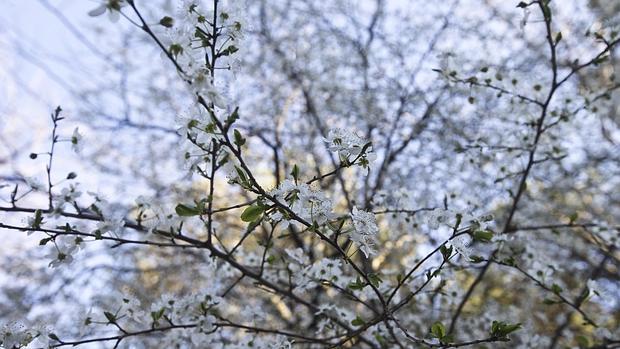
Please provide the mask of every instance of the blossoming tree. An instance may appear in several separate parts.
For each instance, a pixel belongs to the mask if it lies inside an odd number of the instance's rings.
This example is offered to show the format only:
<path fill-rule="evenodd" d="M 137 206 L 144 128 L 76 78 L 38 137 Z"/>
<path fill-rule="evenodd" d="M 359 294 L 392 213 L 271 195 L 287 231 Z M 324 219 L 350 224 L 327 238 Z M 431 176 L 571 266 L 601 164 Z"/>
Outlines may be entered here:
<path fill-rule="evenodd" d="M 257 1 L 244 7 L 232 1 L 180 0 L 175 11 L 151 18 L 148 5 L 134 0 L 104 0 L 87 14 L 100 20 L 125 21 L 161 58 L 163 88 L 156 83 L 144 96 L 123 92 L 128 106 L 146 103 L 175 111 L 173 119 L 105 119 L 153 135 L 149 140 L 158 156 L 136 166 L 122 164 L 146 182 L 150 194 L 128 199 L 123 191 L 114 192 L 110 199 L 78 184 L 78 173 L 54 166 L 63 144 L 80 153 L 88 152 L 89 141 L 59 106 L 51 113 L 49 150 L 31 150 L 29 158 L 45 167 L 44 180 L 14 180 L 3 186 L 0 225 L 4 233 L 23 232 L 47 252 L 45 263 L 55 274 L 34 279 L 49 290 L 28 293 L 42 303 L 53 297 L 70 310 L 40 316 L 48 321 L 33 325 L 29 315 L 6 324 L 0 333 L 2 347 L 255 348 L 495 348 L 611 348 L 619 344 L 618 253 L 618 129 L 599 129 L 596 114 L 607 108 L 620 84 L 613 72 L 619 25 L 605 24 L 575 35 L 581 28 L 561 3 L 542 0 L 496 5 L 492 26 L 506 25 L 500 14 L 508 13 L 521 24 L 477 39 L 498 49 L 505 39 L 515 43 L 493 57 L 469 59 L 465 52 L 477 49 L 476 43 L 459 42 L 448 35 L 454 17 L 467 21 L 457 1 L 439 6 L 438 25 L 418 24 L 423 42 L 408 37 L 411 15 L 402 5 L 378 1 L 357 6 L 342 0 L 325 5 L 311 1 Z M 113 266 L 98 280 L 90 277 L 103 258 Z M 602 74 L 606 80 L 586 87 L 587 74 Z M 175 180 L 159 179 L 162 169 Z"/>

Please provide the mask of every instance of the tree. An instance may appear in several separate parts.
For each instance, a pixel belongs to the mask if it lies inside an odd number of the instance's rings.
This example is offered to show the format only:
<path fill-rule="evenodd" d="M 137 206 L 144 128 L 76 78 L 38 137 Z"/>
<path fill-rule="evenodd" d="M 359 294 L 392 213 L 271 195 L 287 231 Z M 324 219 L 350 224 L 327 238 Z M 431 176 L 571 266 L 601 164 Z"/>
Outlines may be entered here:
<path fill-rule="evenodd" d="M 88 14 L 95 17 L 106 15 L 123 31 L 122 54 L 90 44 L 105 60 L 111 76 L 119 75 L 119 86 L 93 84 L 75 109 L 86 116 L 78 128 L 59 106 L 51 113 L 49 150 L 30 150 L 29 160 L 45 167 L 44 183 L 15 174 L 5 176 L 0 226 L 5 234 L 25 232 L 42 246 L 23 252 L 25 259 L 6 261 L 16 270 L 2 290 L 8 301 L 6 320 L 20 316 L 20 323 L 7 323 L 0 338 L 4 347 L 196 347 L 321 348 L 356 347 L 385 348 L 429 347 L 612 348 L 620 342 L 618 289 L 619 241 L 617 123 L 598 127 L 618 86 L 609 63 L 619 42 L 615 23 L 590 28 L 591 13 L 574 14 L 585 3 L 541 0 L 475 4 L 372 2 L 257 1 L 242 7 L 222 1 L 181 1 L 176 12 L 165 6 L 125 0 L 105 0 Z M 91 168 L 78 173 L 55 165 L 67 147 L 81 153 Z M 121 185 L 103 195 L 76 183 L 86 172 L 100 183 L 115 177 Z M 113 135 L 112 142 L 88 143 L 84 128 L 96 135 Z M 49 252 L 43 263 L 30 261 L 43 251 Z M 150 64 L 154 57 L 162 57 L 162 64 Z"/>

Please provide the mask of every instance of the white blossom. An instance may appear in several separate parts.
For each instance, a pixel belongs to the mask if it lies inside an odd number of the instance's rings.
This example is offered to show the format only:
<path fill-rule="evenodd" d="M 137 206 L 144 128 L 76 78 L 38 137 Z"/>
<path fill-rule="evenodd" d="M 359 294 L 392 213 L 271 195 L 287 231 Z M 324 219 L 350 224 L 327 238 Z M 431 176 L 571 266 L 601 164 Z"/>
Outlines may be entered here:
<path fill-rule="evenodd" d="M 193 92 L 204 97 L 209 101 L 215 106 L 222 109 L 226 109 L 227 103 L 223 96 L 219 93 L 213 83 L 209 70 L 205 69 L 200 69 L 195 71 L 190 75 L 192 80 L 191 88 Z"/>
<path fill-rule="evenodd" d="M 79 129 L 80 128 L 76 127 L 73 132 L 71 138 L 71 144 L 72 150 L 76 153 L 80 154 L 83 148 L 83 138 L 82 134 L 79 133 Z"/>
<path fill-rule="evenodd" d="M 104 217 L 103 221 L 98 222 L 96 229 L 101 233 L 107 233 L 109 232 L 115 234 L 119 233 L 123 229 L 125 222 L 122 214 L 118 213 L 115 213 Z"/>
<path fill-rule="evenodd" d="M 349 236 L 351 240 L 357 244 L 366 257 L 375 253 L 374 247 L 377 242 L 377 235 L 379 231 L 374 213 L 359 210 L 355 206 L 350 214 L 354 229 Z"/>
<path fill-rule="evenodd" d="M 466 260 L 470 260 L 473 254 L 473 252 L 470 246 L 469 245 L 471 239 L 466 235 L 461 235 L 449 241 L 451 242 L 450 243 L 459 254 L 463 256 Z"/>
<path fill-rule="evenodd" d="M 72 184 L 68 187 L 62 188 L 60 194 L 53 195 L 53 205 L 55 210 L 51 215 L 55 217 L 58 217 L 66 204 L 73 205 L 76 200 L 82 195 L 82 193 L 75 184 Z"/>
<path fill-rule="evenodd" d="M 323 139 L 327 142 L 330 151 L 338 153 L 342 159 L 347 159 L 358 156 L 362 151 L 367 142 L 352 132 L 341 128 L 334 128 L 329 131 L 327 138 Z"/>
<path fill-rule="evenodd" d="M 64 264 L 68 265 L 72 263 L 74 259 L 73 254 L 79 250 L 82 246 L 83 240 L 77 236 L 67 235 L 58 235 L 53 239 L 53 243 L 50 243 L 51 249 L 47 256 L 48 258 L 52 258 L 52 260 L 49 264 L 49 267 L 56 268 Z"/>
<path fill-rule="evenodd" d="M 25 177 L 24 180 L 25 180 L 27 185 L 33 190 L 36 191 L 41 190 L 43 189 L 43 185 L 37 178 L 33 177 Z"/>
<path fill-rule="evenodd" d="M 605 288 L 601 287 L 599 283 L 595 280 L 591 279 L 589 279 L 586 284 L 587 287 L 590 293 L 590 295 L 594 295 L 600 298 L 600 300 L 604 301 L 608 301 L 614 298 L 609 294 Z"/>
<path fill-rule="evenodd" d="M 125 0 L 103 0 L 99 6 L 95 8 L 88 12 L 88 16 L 95 17 L 100 16 L 107 12 L 108 12 L 109 18 L 112 22 L 117 22 L 120 17 L 119 13 L 122 7 L 126 6 L 127 4 Z"/>
<path fill-rule="evenodd" d="M 3 326 L 0 330 L 0 342 L 3 346 L 3 348 L 21 348 L 26 346 L 31 343 L 34 338 L 32 331 L 27 328 L 22 324 L 17 322 L 13 322 Z"/>

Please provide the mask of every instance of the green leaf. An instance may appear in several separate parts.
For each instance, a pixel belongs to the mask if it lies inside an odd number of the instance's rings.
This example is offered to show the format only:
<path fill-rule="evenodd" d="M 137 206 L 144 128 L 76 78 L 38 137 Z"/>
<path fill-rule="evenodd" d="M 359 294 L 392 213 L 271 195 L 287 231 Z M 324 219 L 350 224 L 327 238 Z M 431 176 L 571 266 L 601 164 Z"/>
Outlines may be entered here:
<path fill-rule="evenodd" d="M 349 283 L 348 287 L 353 290 L 361 290 L 367 285 L 360 279 L 359 275 L 356 279 L 356 281 Z"/>
<path fill-rule="evenodd" d="M 379 284 L 383 282 L 383 281 L 377 274 L 371 273 L 368 276 L 369 279 L 372 285 L 376 287 L 379 287 Z"/>
<path fill-rule="evenodd" d="M 363 319 L 360 317 L 358 316 L 350 322 L 354 326 L 363 326 L 365 323 Z"/>
<path fill-rule="evenodd" d="M 54 333 L 50 333 L 49 332 L 48 337 L 51 339 L 56 341 L 60 341 L 59 337 Z"/>
<path fill-rule="evenodd" d="M 233 132 L 234 136 L 234 140 L 233 143 L 239 147 L 243 146 L 246 142 L 246 140 L 245 139 L 237 129 L 236 128 Z"/>
<path fill-rule="evenodd" d="M 178 204 L 175 208 L 175 212 L 180 216 L 185 216 L 183 217 L 190 216 L 196 216 L 201 214 L 201 211 L 196 207 L 189 206 L 182 204 Z"/>
<path fill-rule="evenodd" d="M 486 242 L 484 243 L 490 242 L 494 235 L 492 231 L 488 230 L 478 230 L 473 233 L 473 240 L 481 242 Z"/>
<path fill-rule="evenodd" d="M 561 293 L 563 290 L 560 286 L 554 283 L 551 288 L 552 292 L 556 293 L 557 294 Z"/>
<path fill-rule="evenodd" d="M 173 27 L 174 23 L 174 19 L 168 16 L 164 16 L 164 17 L 160 19 L 159 24 L 167 28 L 169 28 Z"/>
<path fill-rule="evenodd" d="M 576 221 L 577 221 L 578 217 L 579 217 L 577 212 L 572 213 L 569 217 L 569 221 L 570 219 L 569 224 L 573 225 L 572 224 Z"/>
<path fill-rule="evenodd" d="M 258 220 L 265 210 L 264 206 L 259 204 L 255 204 L 246 208 L 242 214 L 241 215 L 241 220 L 245 222 L 254 222 L 254 221 Z"/>
<path fill-rule="evenodd" d="M 490 333 L 492 337 L 503 338 L 507 336 L 509 334 L 520 329 L 521 328 L 521 324 L 520 323 L 514 324 L 509 324 L 505 322 L 501 321 L 493 321 Z"/>
<path fill-rule="evenodd" d="M 226 123 L 228 127 L 236 122 L 239 118 L 238 109 L 240 108 L 236 107 L 234 110 L 226 120 Z"/>
<path fill-rule="evenodd" d="M 162 308 L 158 311 L 155 311 L 151 312 L 151 316 L 154 321 L 158 321 L 163 315 L 165 310 L 166 309 Z"/>
<path fill-rule="evenodd" d="M 104 311 L 104 315 L 109 322 L 112 323 L 116 321 L 116 317 L 115 315 L 111 313 L 106 311 L 105 313 Z"/>
<path fill-rule="evenodd" d="M 445 327 L 441 322 L 437 321 L 438 322 L 433 323 L 430 329 L 430 331 L 431 335 L 435 338 L 441 339 L 445 337 L 446 335 L 446 331 Z"/>
<path fill-rule="evenodd" d="M 448 247 L 447 248 L 445 244 L 440 247 L 440 251 L 444 259 L 444 261 L 447 261 L 450 257 L 451 256 L 453 251 L 453 247 L 452 246 Z"/>
<path fill-rule="evenodd" d="M 43 223 L 42 211 L 39 209 L 38 208 L 35 212 L 35 218 L 33 222 L 31 227 L 34 229 L 38 229 L 40 228 L 42 223 Z"/>
<path fill-rule="evenodd" d="M 295 181 L 298 181 L 299 177 L 299 168 L 296 163 L 295 165 L 294 163 L 291 173 L 292 176 Z"/>
<path fill-rule="evenodd" d="M 552 299 L 547 298 L 543 300 L 543 304 L 548 305 L 553 305 L 558 303 L 558 302 Z"/>

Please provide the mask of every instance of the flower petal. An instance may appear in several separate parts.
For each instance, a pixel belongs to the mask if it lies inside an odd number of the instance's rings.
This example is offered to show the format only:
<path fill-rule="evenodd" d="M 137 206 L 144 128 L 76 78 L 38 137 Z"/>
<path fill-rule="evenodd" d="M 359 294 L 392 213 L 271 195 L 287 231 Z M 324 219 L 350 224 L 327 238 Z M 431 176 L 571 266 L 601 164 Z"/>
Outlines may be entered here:
<path fill-rule="evenodd" d="M 101 15 L 105 13 L 106 9 L 106 5 L 104 4 L 103 4 L 98 7 L 88 12 L 88 15 L 92 17 L 100 16 Z"/>

